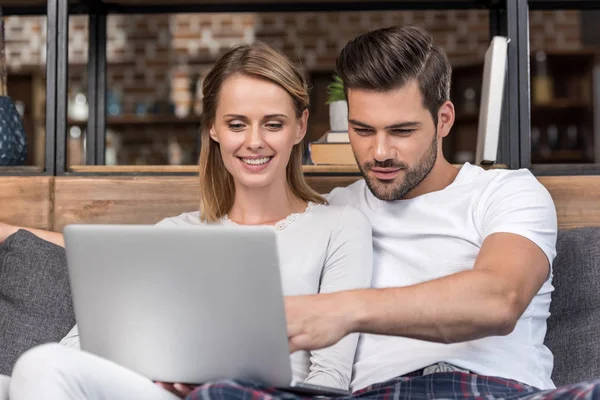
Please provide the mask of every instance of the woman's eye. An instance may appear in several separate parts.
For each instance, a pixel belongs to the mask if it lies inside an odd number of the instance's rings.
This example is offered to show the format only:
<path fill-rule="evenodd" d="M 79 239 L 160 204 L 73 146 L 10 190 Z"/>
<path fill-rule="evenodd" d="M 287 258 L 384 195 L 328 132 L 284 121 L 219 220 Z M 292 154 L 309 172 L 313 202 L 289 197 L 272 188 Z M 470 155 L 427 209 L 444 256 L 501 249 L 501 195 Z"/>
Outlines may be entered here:
<path fill-rule="evenodd" d="M 229 129 L 236 131 L 242 130 L 244 128 L 244 124 L 238 123 L 230 123 L 229 125 L 228 123 Z"/>
<path fill-rule="evenodd" d="M 270 124 L 266 124 L 266 127 L 271 130 L 277 130 L 281 129 L 283 125 L 280 123 L 268 123 Z"/>

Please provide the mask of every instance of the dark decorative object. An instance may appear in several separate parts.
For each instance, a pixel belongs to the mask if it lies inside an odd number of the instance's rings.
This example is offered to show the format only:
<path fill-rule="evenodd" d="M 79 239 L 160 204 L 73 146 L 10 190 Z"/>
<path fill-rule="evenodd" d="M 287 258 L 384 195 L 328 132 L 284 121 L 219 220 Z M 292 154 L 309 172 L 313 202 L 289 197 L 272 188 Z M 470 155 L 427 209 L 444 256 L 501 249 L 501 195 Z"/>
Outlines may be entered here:
<path fill-rule="evenodd" d="M 26 160 L 27 152 L 27 138 L 20 117 L 12 99 L 8 96 L 7 89 L 7 67 L 5 57 L 4 22 L 0 8 L 0 111 L 0 166 L 9 166 L 24 165 Z"/>

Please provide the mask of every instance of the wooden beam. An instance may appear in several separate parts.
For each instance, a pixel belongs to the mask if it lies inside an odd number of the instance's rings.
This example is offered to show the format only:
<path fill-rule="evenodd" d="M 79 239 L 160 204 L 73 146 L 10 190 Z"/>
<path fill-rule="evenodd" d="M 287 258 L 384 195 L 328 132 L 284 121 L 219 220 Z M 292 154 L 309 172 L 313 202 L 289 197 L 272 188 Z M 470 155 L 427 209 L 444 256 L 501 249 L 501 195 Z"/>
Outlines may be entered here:
<path fill-rule="evenodd" d="M 555 203 L 559 227 L 563 229 L 570 229 L 579 227 L 594 226 L 600 226 L 600 176 L 546 176 L 537 178 L 549 191 Z"/>
<path fill-rule="evenodd" d="M 51 203 L 52 177 L 40 176 L 32 176 L 24 177 L 0 177 L 0 221 L 14 225 L 34 228 L 51 229 Z"/>

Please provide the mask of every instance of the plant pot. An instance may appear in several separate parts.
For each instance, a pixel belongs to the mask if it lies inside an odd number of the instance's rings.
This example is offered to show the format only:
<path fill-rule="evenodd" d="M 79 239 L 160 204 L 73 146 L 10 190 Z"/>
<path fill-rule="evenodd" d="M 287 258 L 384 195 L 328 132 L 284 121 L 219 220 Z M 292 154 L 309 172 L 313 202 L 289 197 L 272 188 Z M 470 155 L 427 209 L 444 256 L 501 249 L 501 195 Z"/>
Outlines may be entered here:
<path fill-rule="evenodd" d="M 335 101 L 329 104 L 329 108 L 330 130 L 333 132 L 347 132 L 348 128 L 348 110 L 347 101 L 343 100 L 338 100 L 340 101 Z"/>
<path fill-rule="evenodd" d="M 0 166 L 20 166 L 25 164 L 27 153 L 27 139 L 20 116 L 11 98 L 7 96 L 0 96 Z"/>

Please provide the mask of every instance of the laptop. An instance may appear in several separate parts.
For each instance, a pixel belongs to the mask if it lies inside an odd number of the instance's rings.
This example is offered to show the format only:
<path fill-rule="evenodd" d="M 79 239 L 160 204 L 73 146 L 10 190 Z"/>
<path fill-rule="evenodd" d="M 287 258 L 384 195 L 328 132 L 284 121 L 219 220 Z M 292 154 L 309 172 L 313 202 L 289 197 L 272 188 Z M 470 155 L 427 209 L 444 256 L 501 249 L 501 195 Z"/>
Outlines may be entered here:
<path fill-rule="evenodd" d="M 227 226 L 168 227 L 137 225 L 70 225 L 64 228 L 67 261 L 75 314 L 78 325 L 82 350 L 95 354 L 139 373 L 154 381 L 200 384 L 221 379 L 239 379 L 257 381 L 276 388 L 306 394 L 331 396 L 348 395 L 348 391 L 293 381 L 275 232 L 273 227 Z"/>

